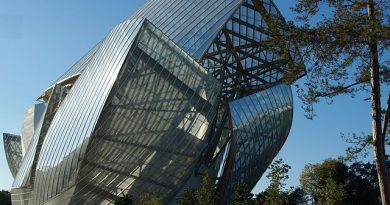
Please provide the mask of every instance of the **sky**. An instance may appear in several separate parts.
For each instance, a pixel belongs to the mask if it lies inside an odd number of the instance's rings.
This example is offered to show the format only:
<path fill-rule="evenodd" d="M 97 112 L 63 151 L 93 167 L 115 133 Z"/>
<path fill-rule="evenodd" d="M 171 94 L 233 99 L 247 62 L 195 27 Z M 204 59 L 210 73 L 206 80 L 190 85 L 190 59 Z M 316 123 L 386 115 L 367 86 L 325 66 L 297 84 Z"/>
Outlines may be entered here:
<path fill-rule="evenodd" d="M 59 1 L 39 0 L 30 1 L 24 0 L 0 0 L 0 104 L 0 133 L 7 133 L 20 134 L 25 109 L 35 103 L 35 99 L 63 73 L 105 36 L 113 27 L 130 15 L 143 4 L 143 0 L 103 0 L 99 1 L 87 0 L 80 1 L 76 0 Z M 318 163 L 325 159 L 343 155 L 347 146 L 340 137 L 341 133 L 365 132 L 369 134 L 371 125 L 370 116 L 370 102 L 362 100 L 370 96 L 366 94 L 359 94 L 353 98 L 346 96 L 336 97 L 332 105 L 322 102 L 315 106 L 317 117 L 313 120 L 306 119 L 294 89 L 294 118 L 290 134 L 284 146 L 276 158 L 283 158 L 292 168 L 289 173 L 290 178 L 287 182 L 288 186 L 299 186 L 299 175 L 306 163 Z M 13 179 L 6 162 L 2 140 L 0 140 L 0 189 L 10 190 Z M 289 8 L 293 6 L 294 1 L 274 0 L 277 5 L 287 20 L 294 20 Z M 266 187 L 267 181 L 264 176 L 252 192 L 256 193 Z M 303 77 L 298 83 L 305 82 Z"/>

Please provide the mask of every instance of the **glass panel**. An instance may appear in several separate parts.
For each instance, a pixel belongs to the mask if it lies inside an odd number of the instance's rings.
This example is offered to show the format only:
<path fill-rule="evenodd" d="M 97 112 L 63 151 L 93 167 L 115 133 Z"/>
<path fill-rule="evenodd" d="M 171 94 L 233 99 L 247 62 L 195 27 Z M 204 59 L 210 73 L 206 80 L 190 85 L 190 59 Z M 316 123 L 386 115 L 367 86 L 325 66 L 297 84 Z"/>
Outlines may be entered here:
<path fill-rule="evenodd" d="M 261 92 L 230 102 L 229 104 L 232 114 L 233 129 L 235 130 L 235 140 L 236 144 L 235 159 L 233 171 L 229 185 L 230 187 L 237 181 L 243 181 L 252 189 L 277 153 L 280 149 L 287 137 L 292 123 L 292 108 L 291 89 L 289 85 L 282 84 Z M 284 100 L 289 97 L 291 100 Z"/>
<path fill-rule="evenodd" d="M 72 203 L 98 203 L 107 194 L 119 195 L 118 189 L 136 196 L 142 190 L 147 190 L 165 198 L 176 192 L 190 175 L 199 155 L 206 145 L 204 140 L 210 124 L 215 115 L 219 89 L 219 82 L 207 73 L 201 66 L 157 29 L 147 22 L 138 35 L 138 39 L 131 49 L 103 110 L 86 151 L 79 177 L 75 195 Z"/>
<path fill-rule="evenodd" d="M 22 153 L 21 138 L 20 136 L 6 133 L 3 133 L 3 141 L 5 153 L 9 168 L 14 179 L 20 167 L 22 160 Z"/>

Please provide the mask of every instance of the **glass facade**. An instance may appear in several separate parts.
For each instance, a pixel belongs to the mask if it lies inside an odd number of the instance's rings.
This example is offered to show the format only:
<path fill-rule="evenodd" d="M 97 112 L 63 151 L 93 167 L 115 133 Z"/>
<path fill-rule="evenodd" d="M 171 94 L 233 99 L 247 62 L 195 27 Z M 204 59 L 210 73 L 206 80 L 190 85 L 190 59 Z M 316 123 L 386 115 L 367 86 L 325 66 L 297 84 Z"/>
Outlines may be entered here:
<path fill-rule="evenodd" d="M 233 172 L 231 178 L 231 186 L 235 182 L 245 182 L 251 190 L 256 185 L 257 181 L 251 179 L 259 179 L 278 152 L 287 138 L 292 123 L 293 111 L 293 106 L 291 89 L 289 85 L 282 84 L 266 90 L 231 102 L 230 107 L 232 117 L 235 153 Z"/>
<path fill-rule="evenodd" d="M 20 167 L 20 165 L 22 161 L 22 153 L 21 138 L 20 136 L 6 133 L 4 133 L 3 136 L 3 141 L 6 157 L 12 176 L 15 177 Z"/>
<path fill-rule="evenodd" d="M 29 146 L 34 133 L 37 128 L 39 124 L 40 119 L 42 116 L 45 109 L 45 104 L 43 103 L 39 103 L 41 104 L 36 104 L 26 110 L 24 116 L 22 128 L 21 133 L 22 151 L 22 155 L 24 156 Z"/>
<path fill-rule="evenodd" d="M 84 203 L 93 204 L 102 201 L 102 192 L 116 196 L 123 192 L 136 196 L 140 194 L 143 190 L 147 190 L 164 198 L 175 192 L 183 184 L 193 168 L 202 150 L 206 145 L 205 138 L 210 122 L 214 117 L 218 99 L 219 83 L 161 32 L 149 23 L 145 23 L 131 49 L 103 110 L 87 149 L 81 168 L 74 196 L 71 203 Z"/>
<path fill-rule="evenodd" d="M 100 48 L 95 54 L 62 103 L 52 121 L 41 149 L 36 168 L 33 200 L 35 204 L 40 204 L 55 196 L 74 184 L 81 159 L 103 107 L 131 45 L 142 24 L 142 19 L 131 20 L 126 21 L 115 27 L 105 39 Z"/>
<path fill-rule="evenodd" d="M 46 106 L 43 114 L 33 136 L 30 144 L 26 154 L 23 158 L 22 162 L 21 167 L 16 176 L 14 182 L 12 186 L 14 190 L 18 190 L 13 192 L 13 201 L 20 201 L 20 203 L 28 203 L 31 198 L 31 188 L 34 184 L 35 178 L 36 166 L 43 142 L 44 142 L 46 135 L 53 118 L 66 95 L 69 89 L 63 87 L 59 85 L 55 85 L 53 89 L 49 100 Z"/>
<path fill-rule="evenodd" d="M 284 32 L 267 25 L 280 14 L 271 0 L 200 0 L 192 1 L 174 0 L 170 1 L 150 0 L 135 13 L 117 26 L 100 42 L 43 92 L 38 99 L 44 102 L 42 112 L 34 123 L 34 129 L 30 129 L 32 115 L 27 115 L 23 128 L 30 134 L 28 146 L 23 157 L 20 137 L 4 135 L 8 162 L 15 179 L 11 192 L 13 204 L 110 204 L 119 196 L 126 194 L 137 196 L 144 192 L 153 193 L 169 204 L 184 187 L 193 187 L 199 184 L 201 176 L 207 173 L 215 180 L 215 185 L 225 200 L 230 196 L 231 187 L 237 182 L 244 182 L 253 187 L 282 146 L 288 135 L 292 120 L 292 94 L 286 76 L 295 80 L 305 74 L 304 68 L 292 75 L 292 69 L 301 64 L 299 53 L 291 42 L 283 42 L 290 47 L 285 51 L 279 51 L 270 45 Z"/>

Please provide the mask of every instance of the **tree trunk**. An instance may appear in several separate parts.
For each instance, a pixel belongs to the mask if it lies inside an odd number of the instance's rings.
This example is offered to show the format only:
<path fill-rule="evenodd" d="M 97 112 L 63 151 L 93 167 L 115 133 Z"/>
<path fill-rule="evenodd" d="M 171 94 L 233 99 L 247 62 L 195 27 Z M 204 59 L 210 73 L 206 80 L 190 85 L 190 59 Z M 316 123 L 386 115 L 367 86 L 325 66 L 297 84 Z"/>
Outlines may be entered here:
<path fill-rule="evenodd" d="M 370 67 L 371 95 L 371 101 L 372 123 L 372 134 L 373 146 L 374 158 L 377 170 L 378 180 L 381 196 L 381 200 L 383 205 L 390 205 L 390 199 L 389 180 L 388 176 L 386 158 L 385 160 L 384 142 L 382 134 L 381 123 L 381 114 L 380 91 L 379 64 L 378 56 L 377 41 L 372 32 L 369 38 Z M 368 17 L 375 23 L 374 4 L 373 0 L 368 0 L 367 5 Z"/>

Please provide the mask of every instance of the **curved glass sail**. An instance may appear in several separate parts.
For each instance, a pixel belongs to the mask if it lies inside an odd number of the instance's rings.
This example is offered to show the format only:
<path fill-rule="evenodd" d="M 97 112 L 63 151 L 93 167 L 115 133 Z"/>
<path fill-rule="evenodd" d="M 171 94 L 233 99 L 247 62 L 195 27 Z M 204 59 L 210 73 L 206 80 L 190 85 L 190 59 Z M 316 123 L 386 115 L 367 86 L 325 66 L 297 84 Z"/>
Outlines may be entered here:
<path fill-rule="evenodd" d="M 39 103 L 41 104 L 36 104 L 30 107 L 25 111 L 23 123 L 21 133 L 22 148 L 22 152 L 23 156 L 25 155 L 30 144 L 33 136 L 36 130 L 38 129 L 40 120 L 43 115 L 43 113 L 45 109 L 45 104 L 43 103 Z"/>
<path fill-rule="evenodd" d="M 293 102 L 291 90 L 289 85 L 282 84 L 266 90 L 229 103 L 232 117 L 234 142 L 234 153 L 235 151 L 233 170 L 230 184 L 232 185 L 236 182 L 245 182 L 251 190 L 256 184 L 258 180 L 252 180 L 260 178 L 281 148 L 287 138 L 291 127 L 293 116 Z"/>
<path fill-rule="evenodd" d="M 20 165 L 22 161 L 22 153 L 21 138 L 20 136 L 6 133 L 3 133 L 3 141 L 6 157 L 12 176 L 15 177 L 20 167 Z"/>

